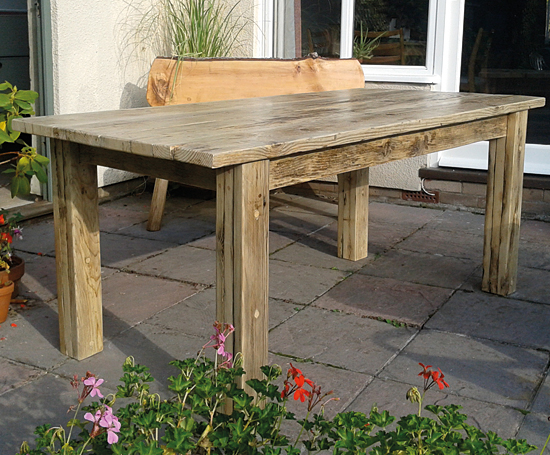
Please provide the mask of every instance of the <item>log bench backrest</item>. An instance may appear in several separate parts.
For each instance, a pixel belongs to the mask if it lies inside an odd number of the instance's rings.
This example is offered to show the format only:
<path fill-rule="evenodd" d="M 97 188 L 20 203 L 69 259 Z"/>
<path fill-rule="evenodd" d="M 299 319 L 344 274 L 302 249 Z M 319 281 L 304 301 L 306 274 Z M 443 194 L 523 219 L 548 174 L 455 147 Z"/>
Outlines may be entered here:
<path fill-rule="evenodd" d="M 188 59 L 156 58 L 149 74 L 147 93 L 147 100 L 151 106 L 157 106 L 237 99 L 358 88 L 364 87 L 364 76 L 359 62 L 354 59 L 326 59 L 309 57 L 302 59 L 287 60 L 269 59 Z"/>

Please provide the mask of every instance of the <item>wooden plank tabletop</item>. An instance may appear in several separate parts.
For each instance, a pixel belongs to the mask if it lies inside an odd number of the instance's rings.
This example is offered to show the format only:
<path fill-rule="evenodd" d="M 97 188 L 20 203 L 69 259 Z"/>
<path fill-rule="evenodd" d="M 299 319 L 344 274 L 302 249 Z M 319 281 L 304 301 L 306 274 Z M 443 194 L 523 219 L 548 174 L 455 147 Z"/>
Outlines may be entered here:
<path fill-rule="evenodd" d="M 510 95 L 493 95 L 473 93 L 451 93 L 420 91 L 374 90 L 357 89 L 180 105 L 17 119 L 13 121 L 13 127 L 22 132 L 141 155 L 196 164 L 211 168 L 215 168 L 290 155 L 296 153 L 349 144 L 443 126 L 458 124 L 544 106 L 545 98 Z"/>

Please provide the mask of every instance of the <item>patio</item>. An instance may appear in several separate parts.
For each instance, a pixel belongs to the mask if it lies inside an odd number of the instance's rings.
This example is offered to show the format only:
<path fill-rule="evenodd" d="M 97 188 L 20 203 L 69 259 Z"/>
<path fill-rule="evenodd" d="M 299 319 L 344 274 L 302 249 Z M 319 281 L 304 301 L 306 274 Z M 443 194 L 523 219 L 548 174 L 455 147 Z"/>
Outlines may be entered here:
<path fill-rule="evenodd" d="M 326 201 L 278 193 L 271 197 L 270 226 L 270 361 L 286 367 L 290 361 L 301 359 L 303 372 L 341 399 L 327 408 L 329 413 L 350 410 L 368 411 L 373 403 L 397 416 L 415 411 L 415 406 L 404 399 L 410 385 L 420 385 L 418 361 L 441 368 L 451 389 L 430 392 L 425 403 L 461 404 L 473 423 L 506 437 L 520 436 L 541 447 L 550 431 L 550 382 L 547 377 L 550 357 L 550 290 L 550 223 L 524 220 L 521 233 L 518 291 L 506 298 L 480 292 L 484 216 L 460 211 L 444 211 L 378 203 L 370 203 L 369 257 L 355 263 L 336 257 L 336 205 Z M 167 202 L 167 214 L 161 232 L 145 231 L 151 194 L 147 192 L 110 202 L 100 207 L 105 345 L 104 351 L 79 363 L 59 353 L 53 230 L 52 218 L 24 227 L 24 239 L 15 246 L 28 265 L 23 281 L 22 296 L 29 299 L 25 307 L 16 307 L 0 328 L 0 453 L 13 454 L 24 439 L 30 439 L 35 426 L 45 423 L 66 425 L 68 407 L 75 403 L 75 394 L 68 383 L 73 374 L 84 375 L 87 369 L 105 380 L 104 391 L 115 392 L 123 361 L 128 355 L 151 368 L 158 392 L 166 391 L 166 377 L 172 373 L 168 361 L 194 355 L 210 336 L 215 314 L 215 202 L 211 194 L 178 190 Z"/>

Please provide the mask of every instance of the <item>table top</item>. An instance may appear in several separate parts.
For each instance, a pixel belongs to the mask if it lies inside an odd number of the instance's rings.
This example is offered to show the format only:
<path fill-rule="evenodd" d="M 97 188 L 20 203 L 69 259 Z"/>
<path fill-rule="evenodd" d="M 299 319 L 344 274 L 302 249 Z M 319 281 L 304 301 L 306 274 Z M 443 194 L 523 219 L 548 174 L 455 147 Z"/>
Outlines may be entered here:
<path fill-rule="evenodd" d="M 472 93 L 451 93 L 411 90 L 363 89 L 356 89 L 215 102 L 28 118 L 13 120 L 13 127 L 22 132 L 140 155 L 191 163 L 211 168 L 221 167 L 355 143 L 433 128 L 478 120 L 544 106 L 544 98 L 510 95 L 495 95 Z"/>

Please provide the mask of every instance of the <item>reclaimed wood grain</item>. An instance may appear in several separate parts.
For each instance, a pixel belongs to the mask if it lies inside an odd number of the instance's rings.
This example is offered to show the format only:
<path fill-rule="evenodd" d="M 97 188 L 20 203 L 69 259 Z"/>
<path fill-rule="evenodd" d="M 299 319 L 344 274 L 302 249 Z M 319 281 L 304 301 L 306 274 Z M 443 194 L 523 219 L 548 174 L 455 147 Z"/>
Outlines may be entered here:
<path fill-rule="evenodd" d="M 250 378 L 262 378 L 260 367 L 267 364 L 268 343 L 267 339 L 268 327 L 268 238 L 269 212 L 269 190 L 268 185 L 269 161 L 265 160 L 227 168 L 218 172 L 217 179 L 217 220 L 216 224 L 217 252 L 217 316 L 221 322 L 231 322 L 235 327 L 232 345 L 233 353 L 242 355 L 246 375 L 238 381 L 238 385 L 251 393 L 251 389 L 244 382 Z"/>
<path fill-rule="evenodd" d="M 544 105 L 544 99 L 525 96 L 382 90 L 352 89 L 325 92 L 191 104 L 96 113 L 14 120 L 14 127 L 29 133 L 135 154 L 190 163 L 215 168 L 339 146 L 480 120 Z"/>
<path fill-rule="evenodd" d="M 173 104 L 183 104 L 236 99 L 336 90 L 364 87 L 364 74 L 358 61 L 354 59 L 338 59 L 308 58 L 289 60 L 267 59 L 185 59 L 161 58 L 154 59 L 148 78 L 147 100 L 151 106 L 161 106 Z"/>
<path fill-rule="evenodd" d="M 60 335 L 62 354 L 81 360 L 103 350 L 103 333 L 98 205 L 97 178 L 97 168 L 93 165 L 84 165 L 79 162 L 79 145 L 59 140 L 52 140 L 52 178 L 55 191 L 54 200 L 55 234 L 56 262 Z"/>
<path fill-rule="evenodd" d="M 156 231 L 160 230 L 163 215 L 166 201 L 166 197 L 169 181 L 165 179 L 157 179 L 155 181 L 154 189 L 150 206 L 150 210 L 146 227 L 146 231 Z"/>
<path fill-rule="evenodd" d="M 99 165 L 164 179 L 204 189 L 212 190 L 216 191 L 216 171 L 211 169 L 196 165 L 174 161 L 173 160 L 167 161 L 145 156 L 135 155 L 128 159 L 127 153 L 90 146 L 80 146 L 80 162 L 84 164 L 90 164 Z"/>
<path fill-rule="evenodd" d="M 368 214 L 369 192 L 369 168 L 359 169 L 359 170 L 338 174 L 338 192 L 339 196 L 338 207 L 338 256 L 345 259 L 356 261 L 367 257 L 368 251 Z"/>
<path fill-rule="evenodd" d="M 327 177 L 333 175 L 402 159 L 410 158 L 480 141 L 492 139 L 506 135 L 507 116 L 500 116 L 495 118 L 448 127 L 433 129 L 417 133 L 409 134 L 318 151 L 313 154 L 306 153 L 272 160 L 270 170 L 270 188 L 274 189 L 290 185 Z"/>
<path fill-rule="evenodd" d="M 492 293 L 505 296 L 515 292 L 517 283 L 518 250 L 521 216 L 521 210 L 523 183 L 523 172 L 528 111 L 522 111 L 508 115 L 508 130 L 505 138 L 492 141 L 490 146 L 486 210 L 482 289 Z"/>
<path fill-rule="evenodd" d="M 149 73 L 147 95 L 148 103 L 153 106 L 159 106 L 219 101 L 299 93 L 347 89 L 364 87 L 364 76 L 359 62 L 354 59 L 314 59 L 310 58 L 290 60 L 262 59 L 186 59 L 156 58 Z M 167 182 L 156 180 L 146 230 L 155 231 L 160 230 L 167 191 Z"/>

